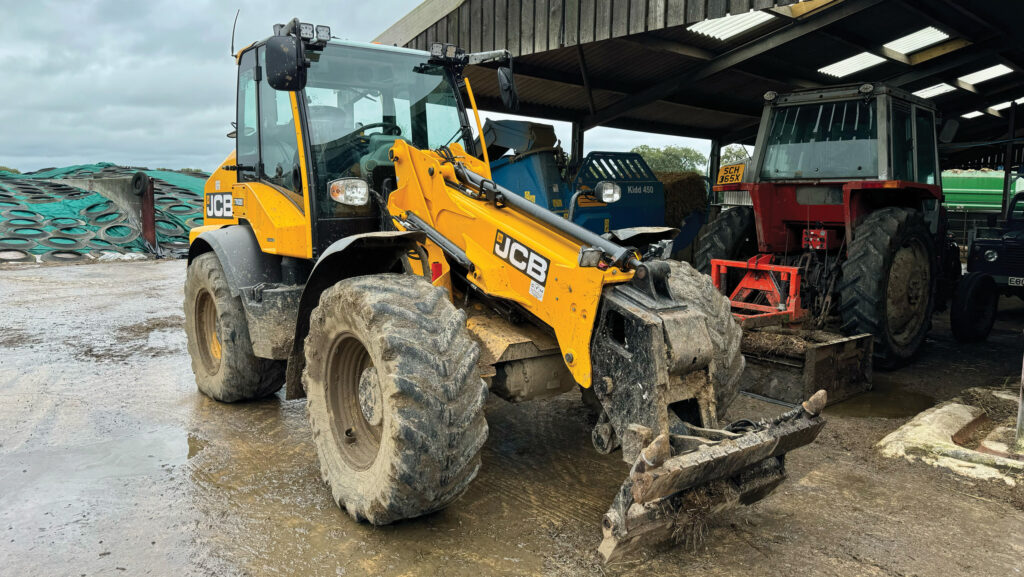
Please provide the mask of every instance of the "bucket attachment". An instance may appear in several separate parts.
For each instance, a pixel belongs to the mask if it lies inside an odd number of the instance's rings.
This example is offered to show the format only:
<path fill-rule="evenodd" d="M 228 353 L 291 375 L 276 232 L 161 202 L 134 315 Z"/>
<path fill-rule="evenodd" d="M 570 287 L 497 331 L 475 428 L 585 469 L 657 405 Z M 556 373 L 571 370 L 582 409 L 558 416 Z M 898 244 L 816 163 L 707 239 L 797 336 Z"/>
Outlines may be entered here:
<path fill-rule="evenodd" d="M 777 324 L 794 323 L 800 321 L 807 311 L 801 307 L 800 294 L 800 286 L 801 278 L 797 267 L 772 264 L 774 254 L 764 254 L 753 257 L 746 262 L 712 259 L 710 275 L 715 287 L 722 291 L 727 289 L 727 280 L 730 269 L 747 271 L 729 296 L 734 314 L 744 328 Z"/>
<path fill-rule="evenodd" d="M 826 393 L 820 390 L 800 406 L 774 419 L 754 423 L 742 421 L 721 430 L 690 427 L 692 435 L 661 434 L 641 451 L 602 523 L 604 538 L 598 550 L 607 563 L 637 548 L 673 539 L 679 542 L 698 537 L 706 517 L 737 505 L 749 505 L 767 496 L 785 479 L 784 457 L 787 452 L 813 442 L 825 422 L 819 415 L 827 402 Z"/>

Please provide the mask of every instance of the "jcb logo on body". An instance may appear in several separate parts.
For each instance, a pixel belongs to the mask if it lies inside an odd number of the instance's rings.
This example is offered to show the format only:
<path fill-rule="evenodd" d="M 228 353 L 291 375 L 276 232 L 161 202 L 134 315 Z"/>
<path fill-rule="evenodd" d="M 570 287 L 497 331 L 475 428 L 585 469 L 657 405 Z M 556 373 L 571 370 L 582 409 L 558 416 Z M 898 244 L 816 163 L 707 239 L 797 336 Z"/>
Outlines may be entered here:
<path fill-rule="evenodd" d="M 213 218 L 233 218 L 232 194 L 228 193 L 207 194 L 206 216 Z"/>
<path fill-rule="evenodd" d="M 517 269 L 524 273 L 532 280 L 543 286 L 546 282 L 550 261 L 513 238 L 499 230 L 496 234 L 494 249 L 494 254 Z"/>

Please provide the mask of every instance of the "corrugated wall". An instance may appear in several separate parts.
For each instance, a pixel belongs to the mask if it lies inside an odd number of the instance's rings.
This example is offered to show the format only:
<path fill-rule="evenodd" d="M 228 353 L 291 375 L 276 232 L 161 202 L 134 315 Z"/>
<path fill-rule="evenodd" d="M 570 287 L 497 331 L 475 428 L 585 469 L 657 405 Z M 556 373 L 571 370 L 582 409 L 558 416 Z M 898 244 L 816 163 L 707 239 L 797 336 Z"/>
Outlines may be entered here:
<path fill-rule="evenodd" d="M 407 46 L 426 50 L 435 41 L 451 43 L 473 52 L 506 48 L 516 56 L 670 27 L 693 24 L 701 20 L 797 3 L 795 0 L 502 0 L 468 0 L 416 36 Z"/>

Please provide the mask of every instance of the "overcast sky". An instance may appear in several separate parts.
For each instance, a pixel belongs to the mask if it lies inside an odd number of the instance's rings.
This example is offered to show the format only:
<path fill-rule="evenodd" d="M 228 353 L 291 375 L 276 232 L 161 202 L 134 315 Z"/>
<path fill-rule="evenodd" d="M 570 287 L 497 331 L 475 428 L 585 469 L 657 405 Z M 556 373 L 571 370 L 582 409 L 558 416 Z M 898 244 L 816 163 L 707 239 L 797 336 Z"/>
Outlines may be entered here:
<path fill-rule="evenodd" d="M 418 0 L 374 0 L 369 2 L 310 0 L 291 1 L 251 0 L 222 1 L 192 0 L 3 0 L 4 35 L 0 40 L 0 66 L 4 80 L 0 87 L 0 164 L 26 171 L 47 167 L 106 161 L 124 165 L 177 168 L 193 167 L 210 170 L 219 165 L 233 145 L 225 136 L 234 117 L 235 66 L 230 54 L 231 26 L 236 8 L 241 9 L 236 36 L 236 48 L 271 35 L 273 24 L 297 16 L 304 21 L 331 26 L 334 36 L 368 42 L 418 4 Z M 587 150 L 627 150 L 639 144 L 692 146 L 707 154 L 710 145 L 706 141 L 599 128 L 587 132 Z M 556 131 L 567 149 L 571 137 L 568 124 L 555 122 Z"/>

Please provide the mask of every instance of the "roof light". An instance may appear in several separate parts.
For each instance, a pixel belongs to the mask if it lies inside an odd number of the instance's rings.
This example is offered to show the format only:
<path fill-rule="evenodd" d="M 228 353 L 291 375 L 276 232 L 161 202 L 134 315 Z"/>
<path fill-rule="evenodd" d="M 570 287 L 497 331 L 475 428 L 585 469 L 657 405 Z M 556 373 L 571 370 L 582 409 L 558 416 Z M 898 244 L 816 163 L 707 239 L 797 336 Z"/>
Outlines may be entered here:
<path fill-rule="evenodd" d="M 1005 109 L 1010 107 L 1012 103 L 1011 101 L 1007 101 L 1002 103 L 996 104 L 989 107 L 991 110 L 998 111 Z"/>
<path fill-rule="evenodd" d="M 962 115 L 963 118 L 971 119 L 982 116 L 983 114 L 982 112 L 978 111 L 974 111 L 963 114 Z"/>
<path fill-rule="evenodd" d="M 688 27 L 690 31 L 721 40 L 726 40 L 752 29 L 774 19 L 774 16 L 767 12 L 761 11 L 752 11 L 745 13 L 727 16 L 720 18 L 702 21 Z"/>
<path fill-rule="evenodd" d="M 841 78 L 884 62 L 885 58 L 866 52 L 864 52 L 819 69 L 818 72 L 839 78 Z"/>
<path fill-rule="evenodd" d="M 907 55 L 940 42 L 949 38 L 949 35 L 933 27 L 927 27 L 892 41 L 884 45 L 884 48 Z"/>
<path fill-rule="evenodd" d="M 923 98 L 932 98 L 936 96 L 950 92 L 955 90 L 955 87 L 946 83 L 941 83 L 913 92 L 913 95 Z"/>
<path fill-rule="evenodd" d="M 330 26 L 319 25 L 315 27 L 317 41 L 322 42 L 328 42 L 331 38 Z"/>
<path fill-rule="evenodd" d="M 968 84 L 977 84 L 1012 72 L 1012 69 L 1002 63 L 994 66 L 960 77 L 959 80 Z"/>

